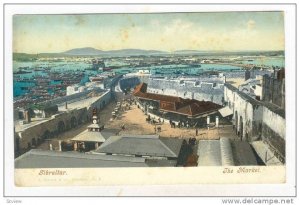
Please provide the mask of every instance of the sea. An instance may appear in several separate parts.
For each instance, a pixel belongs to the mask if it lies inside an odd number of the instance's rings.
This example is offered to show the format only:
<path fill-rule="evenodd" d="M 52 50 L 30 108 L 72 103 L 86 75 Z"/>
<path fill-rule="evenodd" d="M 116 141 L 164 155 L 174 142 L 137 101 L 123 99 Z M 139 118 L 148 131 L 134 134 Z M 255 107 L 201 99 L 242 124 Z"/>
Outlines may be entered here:
<path fill-rule="evenodd" d="M 46 77 L 49 75 L 43 70 L 48 68 L 52 72 L 66 73 L 67 72 L 71 73 L 80 72 L 84 71 L 84 75 L 79 83 L 83 85 L 89 81 L 89 77 L 97 74 L 102 72 L 90 70 L 92 66 L 90 62 L 78 61 L 65 61 L 61 62 L 47 61 L 41 61 L 25 62 L 13 61 L 13 71 L 16 72 L 21 68 L 25 70 L 31 71 L 30 73 L 18 74 L 14 74 L 14 78 L 24 78 L 29 79 L 38 76 L 42 76 Z M 145 69 L 150 70 L 151 73 L 155 73 L 165 75 L 173 73 L 192 75 L 196 75 L 203 72 L 209 71 L 213 71 L 232 72 L 238 70 L 242 70 L 242 67 L 230 65 L 212 64 L 201 64 L 201 66 L 179 65 L 165 65 L 142 67 L 135 68 L 125 65 L 113 71 L 117 74 L 124 74 L 141 70 Z M 245 64 L 272 66 L 285 67 L 284 58 L 283 56 L 277 57 L 261 57 L 251 58 L 251 60 L 241 60 L 237 62 Z M 13 91 L 14 97 L 19 97 L 23 95 L 28 91 L 23 87 L 31 87 L 36 85 L 34 83 L 26 82 L 19 82 L 13 81 Z M 62 81 L 51 81 L 50 84 L 60 84 Z M 122 65 L 122 62 L 115 62 L 118 66 Z M 49 94 L 54 91 L 48 90 Z"/>

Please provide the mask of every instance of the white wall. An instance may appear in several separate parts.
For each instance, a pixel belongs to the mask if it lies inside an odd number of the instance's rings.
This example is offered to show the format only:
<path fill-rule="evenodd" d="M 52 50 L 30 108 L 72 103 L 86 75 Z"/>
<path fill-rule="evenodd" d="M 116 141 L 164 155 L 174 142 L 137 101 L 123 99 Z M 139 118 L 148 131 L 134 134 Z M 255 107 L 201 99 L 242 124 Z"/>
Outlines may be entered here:
<path fill-rule="evenodd" d="M 285 139 L 286 133 L 286 122 L 284 118 L 268 109 L 269 108 L 263 107 L 263 120 L 264 124 L 265 124 L 275 132 L 281 137 L 284 139 Z"/>

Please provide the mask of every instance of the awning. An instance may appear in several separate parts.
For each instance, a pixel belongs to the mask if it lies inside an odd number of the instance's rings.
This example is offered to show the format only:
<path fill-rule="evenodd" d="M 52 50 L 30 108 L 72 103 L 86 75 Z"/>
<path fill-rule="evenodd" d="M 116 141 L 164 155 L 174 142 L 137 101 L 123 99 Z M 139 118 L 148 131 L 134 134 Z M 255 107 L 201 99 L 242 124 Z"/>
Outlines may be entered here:
<path fill-rule="evenodd" d="M 225 108 L 221 108 L 219 111 L 219 113 L 223 116 L 221 117 L 226 117 L 230 115 L 233 115 L 233 111 L 228 107 L 223 107 Z"/>

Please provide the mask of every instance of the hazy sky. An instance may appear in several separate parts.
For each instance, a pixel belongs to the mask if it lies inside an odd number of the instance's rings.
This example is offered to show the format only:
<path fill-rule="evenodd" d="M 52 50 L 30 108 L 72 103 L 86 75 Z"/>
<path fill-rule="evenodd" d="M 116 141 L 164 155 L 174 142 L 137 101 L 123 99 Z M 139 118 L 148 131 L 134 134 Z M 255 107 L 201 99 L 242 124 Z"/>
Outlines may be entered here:
<path fill-rule="evenodd" d="M 13 18 L 13 48 L 14 52 L 36 53 L 49 52 L 62 52 L 73 48 L 88 47 L 92 47 L 103 50 L 109 50 L 129 48 L 162 50 L 169 51 L 188 49 L 205 50 L 284 50 L 284 16 L 282 12 L 222 12 L 220 13 L 180 13 L 158 14 L 105 14 L 83 15 L 15 15 Z"/>

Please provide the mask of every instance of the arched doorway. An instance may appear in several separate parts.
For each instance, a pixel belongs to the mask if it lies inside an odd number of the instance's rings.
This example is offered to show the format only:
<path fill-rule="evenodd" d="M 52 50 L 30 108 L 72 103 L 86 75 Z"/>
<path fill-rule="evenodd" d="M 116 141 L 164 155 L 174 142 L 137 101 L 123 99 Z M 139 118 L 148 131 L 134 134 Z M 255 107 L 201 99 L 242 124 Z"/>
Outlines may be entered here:
<path fill-rule="evenodd" d="M 63 121 L 59 121 L 58 126 L 57 125 L 58 134 L 64 132 L 65 130 L 65 123 Z"/>
<path fill-rule="evenodd" d="M 71 119 L 71 128 L 75 128 L 77 125 L 77 119 L 73 116 Z"/>
<path fill-rule="evenodd" d="M 41 138 L 43 139 L 41 140 L 45 139 L 49 139 L 51 135 L 49 131 L 50 130 L 46 130 L 42 136 Z"/>
<path fill-rule="evenodd" d="M 237 135 L 238 133 L 238 114 L 236 110 L 235 112 L 235 131 Z"/>
<path fill-rule="evenodd" d="M 249 141 L 249 136 L 247 131 L 245 135 L 245 139 L 248 143 Z"/>
<path fill-rule="evenodd" d="M 242 116 L 240 116 L 239 127 L 239 132 L 241 141 L 242 141 L 243 135 L 243 120 Z"/>
<path fill-rule="evenodd" d="M 33 147 L 36 147 L 37 145 L 36 139 L 34 138 L 32 138 L 32 142 L 31 143 Z"/>
<path fill-rule="evenodd" d="M 20 138 L 17 136 L 15 140 L 17 141 L 15 141 L 16 145 L 16 153 L 19 154 L 20 148 Z"/>

